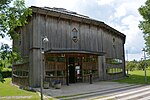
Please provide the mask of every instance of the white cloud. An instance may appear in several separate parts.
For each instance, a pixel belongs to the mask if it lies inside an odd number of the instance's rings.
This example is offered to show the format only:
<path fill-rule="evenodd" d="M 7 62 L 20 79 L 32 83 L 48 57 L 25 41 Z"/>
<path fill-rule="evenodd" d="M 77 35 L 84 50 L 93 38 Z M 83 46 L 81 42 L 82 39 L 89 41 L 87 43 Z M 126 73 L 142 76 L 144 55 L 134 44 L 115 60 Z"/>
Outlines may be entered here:
<path fill-rule="evenodd" d="M 139 34 L 140 31 L 138 27 L 139 22 L 139 18 L 135 16 L 131 15 L 129 15 L 127 16 L 121 20 L 121 22 L 123 26 L 127 26 L 128 28 L 129 29 L 125 30 L 124 31 L 127 36 L 130 36 L 130 38 L 134 38 L 137 34 Z M 142 36 L 142 35 L 143 34 L 139 35 Z"/>
<path fill-rule="evenodd" d="M 116 8 L 116 11 L 114 15 L 115 18 L 119 18 L 123 16 L 125 16 L 127 11 L 126 12 L 126 7 L 124 7 L 124 3 L 123 5 L 120 5 L 120 6 Z"/>
<path fill-rule="evenodd" d="M 11 48 L 12 46 L 12 40 L 10 40 L 10 38 L 6 36 L 6 37 L 2 39 L 1 37 L 0 40 L 0 46 L 3 44 L 8 44 Z"/>
<path fill-rule="evenodd" d="M 131 55 L 129 59 L 132 60 L 134 57 L 134 59 L 138 59 L 141 58 L 141 48 L 145 47 L 144 46 L 144 42 L 143 38 L 142 33 L 138 28 L 139 20 L 141 20 L 141 16 L 139 14 L 137 9 L 142 5 L 143 5 L 146 0 L 25 0 L 26 5 L 29 6 L 33 5 L 34 6 L 45 7 L 43 6 L 54 7 L 60 7 L 65 8 L 69 10 L 75 11 L 78 13 L 82 14 L 87 15 L 90 17 L 92 17 L 101 21 L 103 21 L 109 25 L 115 28 L 126 35 L 126 42 L 125 46 L 128 51 L 129 49 L 129 55 Z M 1 39 L 0 42 L 3 42 Z M 10 42 L 6 40 L 6 42 Z"/>
<path fill-rule="evenodd" d="M 135 60 L 138 60 L 138 61 L 141 60 L 141 58 L 143 58 L 143 54 L 142 53 L 139 53 L 139 54 L 128 54 L 128 61 L 133 61 L 135 59 Z M 127 60 L 127 57 L 126 57 L 126 60 Z M 130 52 L 129 52 L 130 53 Z M 127 55 L 126 55 L 127 56 Z"/>
<path fill-rule="evenodd" d="M 98 4 L 100 5 L 104 5 L 111 4 L 111 2 L 115 1 L 113 0 L 97 0 Z"/>
<path fill-rule="evenodd" d="M 32 6 L 45 7 L 45 6 L 50 7 L 56 7 L 61 8 L 62 7 L 68 9 L 73 8 L 71 7 L 75 7 L 73 6 L 77 4 L 75 3 L 81 1 L 79 0 L 25 0 L 25 1 L 28 6 Z"/>
<path fill-rule="evenodd" d="M 115 18 L 119 18 L 128 15 L 126 14 L 130 14 L 139 15 L 138 10 L 139 7 L 143 4 L 145 4 L 143 3 L 147 0 L 118 0 L 113 2 L 112 3 L 112 4 L 115 10 L 114 15 Z"/>

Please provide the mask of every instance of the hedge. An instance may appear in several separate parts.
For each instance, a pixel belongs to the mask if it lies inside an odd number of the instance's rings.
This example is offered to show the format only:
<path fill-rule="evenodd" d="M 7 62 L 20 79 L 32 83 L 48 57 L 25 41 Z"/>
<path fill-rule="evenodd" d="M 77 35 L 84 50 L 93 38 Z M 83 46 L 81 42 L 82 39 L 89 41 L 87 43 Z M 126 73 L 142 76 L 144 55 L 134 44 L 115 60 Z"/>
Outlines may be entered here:
<path fill-rule="evenodd" d="M 2 74 L 3 78 L 13 77 L 12 76 L 12 71 L 1 71 L 0 73 Z"/>

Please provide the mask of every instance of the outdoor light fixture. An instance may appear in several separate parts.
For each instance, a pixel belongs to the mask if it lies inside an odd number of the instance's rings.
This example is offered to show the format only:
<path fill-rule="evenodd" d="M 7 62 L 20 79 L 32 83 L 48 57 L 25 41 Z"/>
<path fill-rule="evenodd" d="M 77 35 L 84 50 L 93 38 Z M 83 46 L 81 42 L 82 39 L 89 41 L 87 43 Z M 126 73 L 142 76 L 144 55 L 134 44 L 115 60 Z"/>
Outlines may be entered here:
<path fill-rule="evenodd" d="M 40 41 L 40 45 L 41 59 L 41 66 L 40 79 L 41 82 L 40 83 L 41 86 L 40 86 L 41 100 L 43 100 L 43 63 L 42 50 L 42 45 L 43 43 L 47 43 L 49 41 L 47 37 L 48 36 L 42 37 L 42 35 Z M 43 51 L 44 51 L 44 50 L 43 49 Z"/>
<path fill-rule="evenodd" d="M 44 44 L 45 43 L 49 41 L 46 35 L 43 39 Z"/>

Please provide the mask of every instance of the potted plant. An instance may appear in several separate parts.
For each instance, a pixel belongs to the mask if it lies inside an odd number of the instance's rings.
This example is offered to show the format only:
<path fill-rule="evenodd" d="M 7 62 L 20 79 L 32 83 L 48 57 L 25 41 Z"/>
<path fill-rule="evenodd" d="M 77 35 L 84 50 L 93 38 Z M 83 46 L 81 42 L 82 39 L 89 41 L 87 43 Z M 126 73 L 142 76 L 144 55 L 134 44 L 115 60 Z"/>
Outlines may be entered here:
<path fill-rule="evenodd" d="M 54 86 L 56 89 L 60 89 L 61 87 L 61 81 L 60 80 L 56 80 L 54 84 Z"/>
<path fill-rule="evenodd" d="M 43 82 L 43 85 L 44 89 L 48 89 L 49 87 L 49 82 L 45 82 L 47 81 Z"/>

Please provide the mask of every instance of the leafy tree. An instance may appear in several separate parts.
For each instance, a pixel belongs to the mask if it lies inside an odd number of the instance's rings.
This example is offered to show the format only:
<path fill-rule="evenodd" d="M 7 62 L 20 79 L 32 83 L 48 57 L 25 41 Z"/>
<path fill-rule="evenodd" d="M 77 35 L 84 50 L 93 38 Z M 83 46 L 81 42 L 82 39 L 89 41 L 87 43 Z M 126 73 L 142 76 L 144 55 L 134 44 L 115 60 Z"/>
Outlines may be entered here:
<path fill-rule="evenodd" d="M 142 70 L 140 69 L 144 70 L 144 62 L 143 61 L 139 61 L 137 65 L 137 69 Z"/>
<path fill-rule="evenodd" d="M 6 61 L 9 60 L 7 59 L 11 57 L 9 57 L 10 55 L 10 51 L 11 53 L 9 46 L 6 44 L 2 44 L 1 48 L 0 46 L 0 71 L 1 73 L 1 69 L 2 71 L 3 67 L 6 67 Z M 4 80 L 2 74 L 0 73 L 0 78 L 0 82 L 4 82 Z"/>
<path fill-rule="evenodd" d="M 126 67 L 129 71 L 133 71 L 136 67 L 137 66 L 137 62 L 133 61 L 129 61 L 131 62 L 128 62 Z"/>
<path fill-rule="evenodd" d="M 145 5 L 142 5 L 139 9 L 138 8 L 139 12 L 143 18 L 143 21 L 140 21 L 139 28 L 143 31 L 144 35 L 144 38 L 146 42 L 145 41 L 146 47 L 148 54 L 150 54 L 150 0 L 147 0 L 145 3 Z"/>
<path fill-rule="evenodd" d="M 13 49 L 9 47 L 8 44 L 2 44 L 2 46 L 0 48 L 0 69 L 1 71 L 3 67 L 9 67 L 8 66 L 9 65 L 10 67 L 12 63 L 15 62 L 22 60 L 20 56 L 17 52 L 11 50 Z M 7 64 L 7 66 L 6 65 Z"/>
<path fill-rule="evenodd" d="M 2 44 L 0 48 L 0 60 L 1 70 L 4 66 L 5 68 L 7 63 L 8 64 L 11 65 L 12 61 L 11 58 L 12 60 L 12 49 L 7 45 L 9 44 Z"/>
<path fill-rule="evenodd" d="M 32 12 L 30 8 L 25 7 L 25 3 L 24 0 L 0 0 L 0 38 L 4 38 L 6 35 L 10 37 L 12 38 L 10 39 L 15 39 L 15 37 L 18 37 L 16 30 L 17 27 L 20 27 L 25 25 L 26 23 L 27 25 L 27 20 L 30 15 L 31 17 Z M 0 55 L 1 56 L 0 59 L 0 69 L 2 69 L 2 65 L 5 60 L 12 62 L 13 60 L 17 60 L 19 56 L 20 55 L 15 52 L 12 52 L 11 48 L 6 44 L 5 44 L 1 46 Z M 2 81 L 3 80 L 1 74 L 0 75 L 0 81 Z"/>
<path fill-rule="evenodd" d="M 27 22 L 27 17 L 31 15 L 31 9 L 30 9 L 26 7 L 25 6 L 24 0 L 14 0 L 16 1 L 10 0 L 1 0 L 0 3 L 0 20 L 1 18 L 0 23 L 0 36 L 3 38 L 7 35 L 11 37 L 13 40 L 16 36 L 16 32 L 17 33 L 15 30 L 15 28 L 22 26 L 24 26 Z M 14 5 L 9 4 L 11 3 Z"/>

